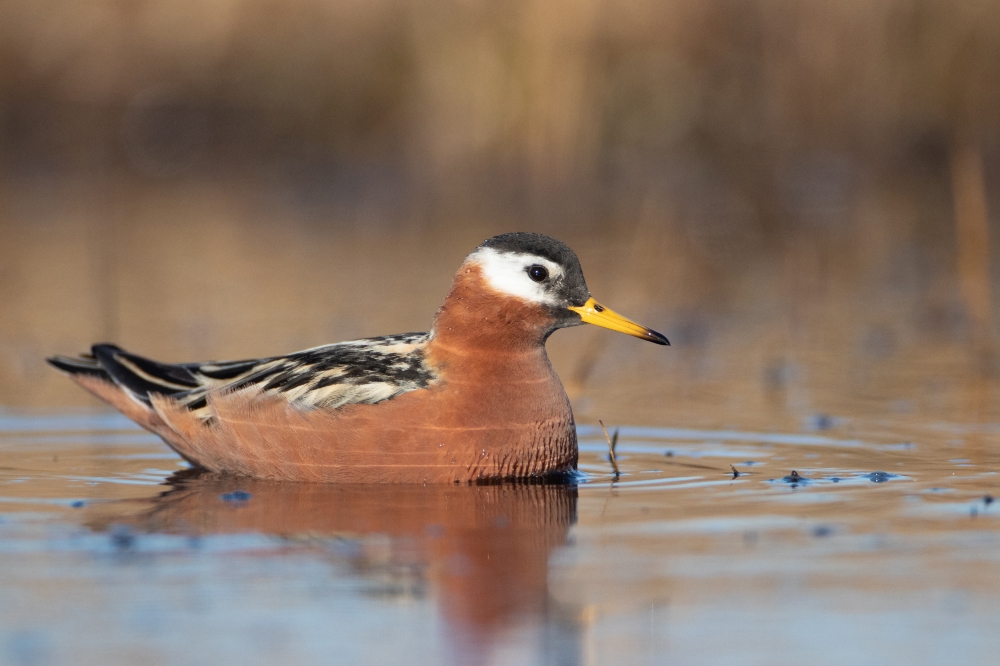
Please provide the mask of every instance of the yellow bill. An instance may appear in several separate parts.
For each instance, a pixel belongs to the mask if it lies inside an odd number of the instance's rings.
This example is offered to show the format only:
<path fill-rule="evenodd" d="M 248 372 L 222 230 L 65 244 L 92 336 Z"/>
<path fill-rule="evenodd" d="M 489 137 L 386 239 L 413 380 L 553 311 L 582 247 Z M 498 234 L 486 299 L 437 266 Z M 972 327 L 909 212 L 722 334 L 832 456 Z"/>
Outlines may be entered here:
<path fill-rule="evenodd" d="M 670 344 L 666 337 L 655 331 L 630 320 L 599 304 L 592 297 L 582 306 L 576 307 L 570 306 L 569 309 L 579 314 L 583 322 L 625 333 L 657 344 L 666 345 Z"/>

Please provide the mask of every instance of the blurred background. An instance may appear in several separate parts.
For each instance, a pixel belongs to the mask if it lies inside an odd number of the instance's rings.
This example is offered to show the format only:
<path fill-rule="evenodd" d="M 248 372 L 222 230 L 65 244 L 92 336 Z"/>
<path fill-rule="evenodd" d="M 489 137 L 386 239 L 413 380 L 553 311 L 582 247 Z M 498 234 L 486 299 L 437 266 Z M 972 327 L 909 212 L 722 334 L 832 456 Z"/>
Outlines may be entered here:
<path fill-rule="evenodd" d="M 917 411 L 951 421 L 981 422 L 998 419 L 995 347 L 1000 151 L 1000 2 L 941 0 L 838 1 L 524 0 L 501 4 L 471 0 L 91 0 L 1 0 L 0 5 L 0 406 L 15 408 L 96 405 L 85 393 L 43 363 L 46 354 L 79 352 L 104 339 L 167 362 L 264 356 L 351 338 L 427 329 L 461 261 L 483 238 L 520 229 L 553 234 L 576 249 L 597 300 L 666 334 L 675 345 L 663 349 L 589 326 L 558 332 L 548 346 L 582 422 L 821 429 L 856 414 L 903 418 Z"/>

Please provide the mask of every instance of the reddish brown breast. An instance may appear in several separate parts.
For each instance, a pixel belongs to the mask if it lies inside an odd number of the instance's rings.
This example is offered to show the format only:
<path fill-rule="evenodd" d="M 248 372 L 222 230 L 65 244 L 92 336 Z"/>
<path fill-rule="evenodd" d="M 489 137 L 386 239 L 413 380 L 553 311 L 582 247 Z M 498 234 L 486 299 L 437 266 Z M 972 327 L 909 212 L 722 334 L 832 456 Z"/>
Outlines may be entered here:
<path fill-rule="evenodd" d="M 496 469 L 503 475 L 539 474 L 548 471 L 537 466 L 544 461 L 561 461 L 562 469 L 570 458 L 575 470 L 577 451 L 574 421 L 568 399 L 545 351 L 545 339 L 552 329 L 553 319 L 542 307 L 495 292 L 483 281 L 476 264 L 466 264 L 460 270 L 449 294 L 435 318 L 432 338 L 427 347 L 427 361 L 441 376 L 441 399 L 454 407 L 444 409 L 441 420 L 466 431 L 468 439 L 488 439 L 488 443 L 508 458 L 512 467 Z"/>

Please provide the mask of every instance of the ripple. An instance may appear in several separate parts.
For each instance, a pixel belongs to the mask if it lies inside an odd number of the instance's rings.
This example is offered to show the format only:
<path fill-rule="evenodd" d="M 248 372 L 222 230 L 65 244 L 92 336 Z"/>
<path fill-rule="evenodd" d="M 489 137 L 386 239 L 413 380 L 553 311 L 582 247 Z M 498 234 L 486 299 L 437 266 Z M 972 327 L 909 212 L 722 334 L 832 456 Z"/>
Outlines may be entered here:
<path fill-rule="evenodd" d="M 621 438 L 659 440 L 670 440 L 737 441 L 800 446 L 833 446 L 843 448 L 854 448 L 870 446 L 861 440 L 845 440 L 815 435 L 766 433 L 731 430 L 705 430 L 678 428 L 657 428 L 621 426 L 619 430 Z M 583 437 L 591 437 L 602 434 L 601 430 L 593 426 L 578 426 L 578 434 Z"/>
<path fill-rule="evenodd" d="M 13 412 L 0 408 L 0 431 L 5 433 L 26 432 L 31 433 L 61 431 L 134 431 L 138 433 L 145 433 L 140 427 L 123 415 L 116 412 L 90 412 L 77 414 L 34 412 Z"/>

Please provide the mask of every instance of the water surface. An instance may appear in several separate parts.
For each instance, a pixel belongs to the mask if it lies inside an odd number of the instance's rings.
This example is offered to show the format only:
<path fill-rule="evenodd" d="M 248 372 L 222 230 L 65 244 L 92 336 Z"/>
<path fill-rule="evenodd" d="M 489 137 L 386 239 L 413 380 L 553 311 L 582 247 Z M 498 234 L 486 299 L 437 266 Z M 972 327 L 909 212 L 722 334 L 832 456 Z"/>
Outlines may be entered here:
<path fill-rule="evenodd" d="M 345 486 L 272 483 L 194 473 L 161 443 L 114 414 L 4 412 L 0 422 L 0 661 L 5 664 L 486 663 L 885 664 L 992 663 L 1000 644 L 994 621 L 1000 606 L 1000 483 L 995 456 L 981 453 L 973 464 L 963 442 L 997 436 L 995 425 L 882 424 L 866 437 L 828 421 L 803 433 L 621 427 L 616 453 L 622 476 L 613 475 L 601 428 L 581 425 L 581 477 L 569 485 L 510 484 L 478 486 Z"/>

